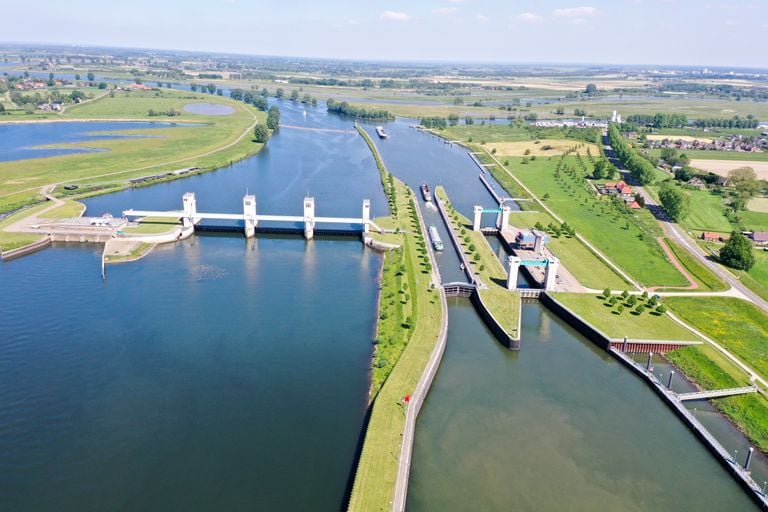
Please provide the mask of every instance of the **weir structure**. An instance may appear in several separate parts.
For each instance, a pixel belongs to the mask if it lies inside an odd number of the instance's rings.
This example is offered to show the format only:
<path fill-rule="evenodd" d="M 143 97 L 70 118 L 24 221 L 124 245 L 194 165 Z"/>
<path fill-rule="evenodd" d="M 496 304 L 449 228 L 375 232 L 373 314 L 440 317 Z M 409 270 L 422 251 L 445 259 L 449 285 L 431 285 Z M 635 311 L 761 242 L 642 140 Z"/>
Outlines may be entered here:
<path fill-rule="evenodd" d="M 243 230 L 246 238 L 254 237 L 260 221 L 268 222 L 287 223 L 303 225 L 303 232 L 305 239 L 313 239 L 317 223 L 330 224 L 340 224 L 360 226 L 360 232 L 365 233 L 372 229 L 381 232 L 381 228 L 371 221 L 370 214 L 370 199 L 364 199 L 362 203 L 362 212 L 361 217 L 320 217 L 315 215 L 315 197 L 305 197 L 303 203 L 303 215 L 299 216 L 281 215 L 265 215 L 256 213 L 256 195 L 246 194 L 243 198 L 243 214 L 198 212 L 195 193 L 187 191 L 182 198 L 183 209 L 170 211 L 126 210 L 122 212 L 124 217 L 153 217 L 181 219 L 184 228 L 194 228 L 201 221 L 206 219 L 213 220 L 244 221 Z"/>

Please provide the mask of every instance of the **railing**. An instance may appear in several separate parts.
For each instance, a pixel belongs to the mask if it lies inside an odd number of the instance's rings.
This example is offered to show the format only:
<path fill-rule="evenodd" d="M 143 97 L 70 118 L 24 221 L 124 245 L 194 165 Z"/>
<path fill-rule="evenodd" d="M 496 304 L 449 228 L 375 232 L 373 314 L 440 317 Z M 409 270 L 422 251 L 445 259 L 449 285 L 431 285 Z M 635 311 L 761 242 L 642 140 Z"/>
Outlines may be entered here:
<path fill-rule="evenodd" d="M 748 387 L 732 388 L 716 390 L 681 393 L 677 395 L 678 399 L 682 401 L 693 400 L 707 399 L 724 397 L 751 393 L 755 393 L 759 390 L 756 386 L 750 386 Z"/>
<path fill-rule="evenodd" d="M 472 284 L 460 282 L 453 282 L 451 283 L 447 283 L 442 285 L 443 288 L 447 297 L 470 297 L 475 290 L 476 290 L 476 286 Z"/>
<path fill-rule="evenodd" d="M 518 288 L 517 291 L 522 299 L 540 299 L 541 294 L 544 290 L 540 289 L 522 288 Z"/>

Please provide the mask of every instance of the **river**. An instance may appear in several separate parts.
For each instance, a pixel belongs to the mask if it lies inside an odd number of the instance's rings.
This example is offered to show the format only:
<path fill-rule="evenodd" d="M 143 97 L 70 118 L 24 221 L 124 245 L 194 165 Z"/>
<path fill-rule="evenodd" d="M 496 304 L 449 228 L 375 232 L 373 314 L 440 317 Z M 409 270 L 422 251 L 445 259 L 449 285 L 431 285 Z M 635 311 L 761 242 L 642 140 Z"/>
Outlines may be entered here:
<path fill-rule="evenodd" d="M 275 237 L 198 236 L 179 244 L 159 247 L 140 262 L 109 267 L 107 282 L 100 281 L 98 245 L 64 245 L 0 265 L 0 282 L 6 302 L 0 312 L 0 493 L 0 501 L 7 510 L 339 510 L 343 505 L 365 416 L 380 257 L 352 239 Z M 448 352 L 418 424 L 409 508 L 498 509 L 594 508 L 602 496 L 616 508 L 629 509 L 650 503 L 665 510 L 694 502 L 711 511 L 727 501 L 730 510 L 750 509 L 752 503 L 707 451 L 641 382 L 536 304 L 524 307 L 523 351 L 510 354 L 492 338 L 466 302 L 451 305 Z M 179 209 L 183 192 L 196 191 L 200 211 L 238 212 L 244 192 L 256 193 L 258 212 L 296 214 L 306 193 L 315 196 L 318 215 L 358 216 L 362 198 L 371 198 L 374 215 L 386 214 L 386 204 L 372 157 L 348 120 L 281 101 L 283 124 L 322 131 L 282 127 L 261 154 L 216 172 L 87 200 L 90 214 L 134 208 Z M 388 124 L 392 137 L 378 144 L 389 169 L 413 186 L 443 183 L 457 208 L 468 215 L 473 204 L 494 205 L 466 152 L 409 128 L 406 120 Z M 458 267 L 447 249 L 441 272 Z"/>

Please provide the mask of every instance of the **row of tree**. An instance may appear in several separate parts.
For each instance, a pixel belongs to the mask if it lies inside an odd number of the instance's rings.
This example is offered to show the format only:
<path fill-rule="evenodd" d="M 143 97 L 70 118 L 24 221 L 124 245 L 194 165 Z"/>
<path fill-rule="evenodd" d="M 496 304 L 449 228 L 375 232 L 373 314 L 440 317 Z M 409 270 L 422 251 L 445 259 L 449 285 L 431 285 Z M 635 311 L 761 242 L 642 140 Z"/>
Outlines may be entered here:
<path fill-rule="evenodd" d="M 635 149 L 629 146 L 621 134 L 617 126 L 613 123 L 609 128 L 608 132 L 610 143 L 618 157 L 633 177 L 639 184 L 644 185 L 652 182 L 655 177 L 654 166 L 647 160 L 637 153 Z"/>
<path fill-rule="evenodd" d="M 746 118 L 742 118 L 737 115 L 730 119 L 714 118 L 697 119 L 693 123 L 696 127 L 705 128 L 716 127 L 734 129 L 756 129 L 759 125 L 759 121 L 750 113 Z"/>
<path fill-rule="evenodd" d="M 327 100 L 327 110 L 330 112 L 353 117 L 365 119 L 390 119 L 393 117 L 388 111 L 384 110 L 368 109 L 351 105 L 345 101 L 339 102 L 331 98 Z"/>
<path fill-rule="evenodd" d="M 636 114 L 627 116 L 626 121 L 628 123 L 647 126 L 651 126 L 657 128 L 682 128 L 688 126 L 688 119 L 685 114 L 671 113 L 662 113 L 660 112 L 653 115 L 645 114 Z"/>

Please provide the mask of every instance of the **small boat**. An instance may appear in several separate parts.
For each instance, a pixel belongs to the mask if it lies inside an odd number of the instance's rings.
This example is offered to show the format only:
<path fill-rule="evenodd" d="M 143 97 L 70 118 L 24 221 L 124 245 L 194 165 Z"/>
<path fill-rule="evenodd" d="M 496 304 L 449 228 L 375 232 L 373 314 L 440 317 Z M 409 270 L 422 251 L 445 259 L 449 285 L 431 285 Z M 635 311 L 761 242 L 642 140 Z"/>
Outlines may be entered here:
<path fill-rule="evenodd" d="M 442 241 L 435 226 L 430 226 L 428 229 L 429 236 L 433 246 L 436 251 L 441 251 L 445 248 Z"/>
<path fill-rule="evenodd" d="M 376 126 L 376 128 L 375 129 L 378 135 L 381 139 L 386 139 L 390 136 L 385 131 L 383 127 L 384 126 Z"/>
<path fill-rule="evenodd" d="M 423 197 L 426 202 L 431 202 L 432 198 L 430 190 L 427 184 L 428 183 L 422 183 L 420 189 Z"/>

